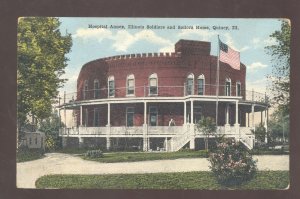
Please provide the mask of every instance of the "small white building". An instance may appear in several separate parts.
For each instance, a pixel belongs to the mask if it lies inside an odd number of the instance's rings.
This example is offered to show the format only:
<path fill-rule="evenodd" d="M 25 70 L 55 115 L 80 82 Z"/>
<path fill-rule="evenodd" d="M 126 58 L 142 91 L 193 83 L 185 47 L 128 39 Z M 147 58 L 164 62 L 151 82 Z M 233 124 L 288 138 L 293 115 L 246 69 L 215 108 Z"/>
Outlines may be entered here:
<path fill-rule="evenodd" d="M 38 131 L 34 131 L 36 132 L 25 132 L 25 136 L 23 140 L 23 145 L 27 146 L 29 148 L 38 148 L 45 149 L 45 144 L 46 138 L 45 133 Z"/>

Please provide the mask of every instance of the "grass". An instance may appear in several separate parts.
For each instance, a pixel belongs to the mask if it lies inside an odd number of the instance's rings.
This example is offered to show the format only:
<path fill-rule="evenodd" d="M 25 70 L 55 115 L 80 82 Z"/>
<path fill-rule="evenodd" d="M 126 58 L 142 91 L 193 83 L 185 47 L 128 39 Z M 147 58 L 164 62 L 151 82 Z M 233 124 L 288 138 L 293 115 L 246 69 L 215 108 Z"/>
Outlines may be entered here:
<path fill-rule="evenodd" d="M 258 171 L 252 180 L 249 181 L 237 186 L 223 186 L 218 183 L 212 172 L 204 171 L 198 172 L 170 173 L 142 174 L 120 174 L 98 175 L 49 175 L 41 177 L 36 182 L 36 188 L 68 188 L 77 189 L 81 188 L 90 189 L 189 189 L 212 190 L 237 190 L 241 189 L 243 190 L 272 189 L 286 189 L 289 183 L 289 171 Z"/>
<path fill-rule="evenodd" d="M 19 149 L 16 154 L 16 162 L 23 162 L 39 159 L 44 157 L 44 152 L 40 149 Z"/>
<path fill-rule="evenodd" d="M 100 158 L 93 158 L 85 157 L 83 154 L 81 157 L 86 160 L 90 160 L 100 162 L 106 163 L 123 162 L 130 162 L 143 161 L 158 160 L 162 160 L 167 159 L 169 160 L 181 158 L 206 158 L 207 156 L 207 152 L 205 151 L 179 151 L 177 152 L 167 152 L 169 153 L 163 152 L 152 152 L 148 153 L 144 152 L 122 152 L 104 153 L 104 156 Z"/>
<path fill-rule="evenodd" d="M 56 153 L 60 153 L 75 154 L 82 154 L 88 151 L 90 149 L 82 148 L 62 148 L 64 149 L 59 149 L 54 152 Z"/>

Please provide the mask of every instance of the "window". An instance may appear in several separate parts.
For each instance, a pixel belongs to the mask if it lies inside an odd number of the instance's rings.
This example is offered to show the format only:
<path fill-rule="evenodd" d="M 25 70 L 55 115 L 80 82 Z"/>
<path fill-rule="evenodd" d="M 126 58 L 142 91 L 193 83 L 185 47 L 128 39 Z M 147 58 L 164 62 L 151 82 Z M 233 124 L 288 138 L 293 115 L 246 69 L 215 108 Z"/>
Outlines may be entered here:
<path fill-rule="evenodd" d="M 88 82 L 86 79 L 84 82 L 83 95 L 83 99 L 87 99 L 87 96 L 88 92 L 87 94 L 88 90 Z"/>
<path fill-rule="evenodd" d="M 99 115 L 99 110 L 100 109 L 96 108 L 94 110 L 94 125 L 95 127 L 99 126 L 99 117 L 100 113 Z"/>
<path fill-rule="evenodd" d="M 95 80 L 94 81 L 94 98 L 97 99 L 100 97 L 99 82 L 97 79 Z"/>
<path fill-rule="evenodd" d="M 230 78 L 226 78 L 225 87 L 225 96 L 231 96 L 231 79 Z"/>
<path fill-rule="evenodd" d="M 127 107 L 126 112 L 126 126 L 128 127 L 132 127 L 134 124 L 134 108 L 130 107 Z"/>
<path fill-rule="evenodd" d="M 36 146 L 38 142 L 38 138 L 36 136 L 35 140 L 35 144 Z"/>
<path fill-rule="evenodd" d="M 241 96 L 241 84 L 242 83 L 238 82 L 236 84 L 236 96 Z"/>
<path fill-rule="evenodd" d="M 158 114 L 157 107 L 150 106 L 149 108 L 150 120 L 149 122 L 150 126 L 157 126 L 157 118 Z"/>
<path fill-rule="evenodd" d="M 110 76 L 108 79 L 108 89 L 109 97 L 114 97 L 115 95 L 115 85 L 114 76 Z"/>
<path fill-rule="evenodd" d="M 157 95 L 158 93 L 158 87 L 157 78 L 157 74 L 155 73 L 153 74 L 149 77 L 149 94 L 152 95 Z"/>
<path fill-rule="evenodd" d="M 199 76 L 198 79 L 198 95 L 204 95 L 204 88 L 205 82 L 204 84 L 205 80 L 204 75 L 203 74 Z"/>
<path fill-rule="evenodd" d="M 29 141 L 29 145 L 32 145 L 32 138 L 30 136 Z"/>
<path fill-rule="evenodd" d="M 187 95 L 193 95 L 194 93 L 194 88 L 193 90 L 194 86 L 194 75 L 192 74 L 190 74 L 187 79 L 186 92 Z"/>
<path fill-rule="evenodd" d="M 135 84 L 134 79 L 134 75 L 132 74 L 128 76 L 127 77 L 127 95 L 134 95 Z"/>

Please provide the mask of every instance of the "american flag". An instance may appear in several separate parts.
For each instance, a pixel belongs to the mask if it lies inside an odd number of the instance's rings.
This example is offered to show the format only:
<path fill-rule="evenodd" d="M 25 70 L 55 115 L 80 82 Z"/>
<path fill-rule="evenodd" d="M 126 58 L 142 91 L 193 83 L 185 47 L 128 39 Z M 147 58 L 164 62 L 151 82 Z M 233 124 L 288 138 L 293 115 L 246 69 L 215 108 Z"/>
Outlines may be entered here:
<path fill-rule="evenodd" d="M 240 70 L 240 54 L 239 52 L 232 49 L 226 44 L 220 41 L 219 39 L 220 55 L 220 61 L 221 61 L 228 64 L 233 68 L 237 70 Z"/>

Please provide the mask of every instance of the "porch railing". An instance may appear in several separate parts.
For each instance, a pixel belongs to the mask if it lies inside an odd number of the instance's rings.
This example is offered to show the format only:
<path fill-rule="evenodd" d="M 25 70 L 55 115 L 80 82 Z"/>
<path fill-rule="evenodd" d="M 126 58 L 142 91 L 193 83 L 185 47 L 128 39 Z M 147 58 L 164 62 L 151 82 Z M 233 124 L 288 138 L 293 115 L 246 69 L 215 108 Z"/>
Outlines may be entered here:
<path fill-rule="evenodd" d="M 79 92 L 67 93 L 62 97 L 60 97 L 60 104 L 64 104 L 75 103 L 76 101 L 87 100 L 105 99 L 109 98 L 142 97 L 179 97 L 192 95 L 207 96 L 216 96 L 216 84 L 205 84 L 203 88 L 199 89 L 196 84 L 191 91 L 186 85 L 168 86 L 158 86 L 154 88 L 147 86 L 136 86 L 130 91 L 125 87 L 118 87 L 113 89 L 113 92 L 107 88 L 94 89 L 86 90 L 82 90 Z M 219 85 L 219 96 L 242 96 L 242 99 L 249 101 L 268 103 L 270 98 L 264 93 L 257 92 L 253 90 L 243 90 L 237 91 L 236 87 L 232 86 L 229 91 L 225 89 L 225 85 Z"/>

